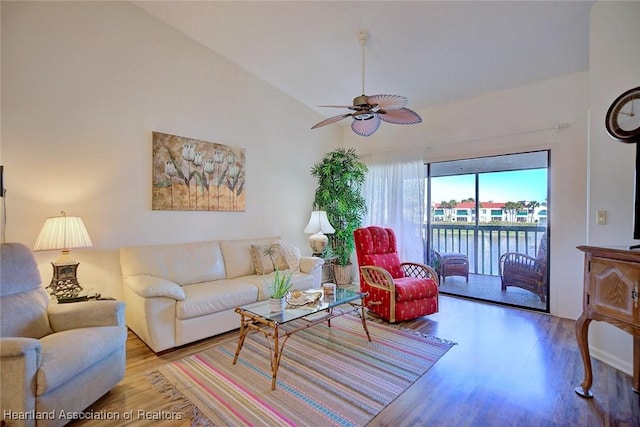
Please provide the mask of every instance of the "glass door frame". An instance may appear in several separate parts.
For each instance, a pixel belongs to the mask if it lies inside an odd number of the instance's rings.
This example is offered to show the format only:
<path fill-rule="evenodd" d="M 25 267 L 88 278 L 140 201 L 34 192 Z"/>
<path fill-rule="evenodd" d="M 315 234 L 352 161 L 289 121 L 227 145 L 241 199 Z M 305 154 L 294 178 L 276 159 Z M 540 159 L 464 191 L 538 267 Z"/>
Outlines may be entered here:
<path fill-rule="evenodd" d="M 551 150 L 546 149 L 529 152 L 521 152 L 509 153 L 465 159 L 469 161 L 479 161 L 509 156 L 525 155 L 529 153 L 546 153 L 546 169 L 547 173 L 546 182 L 546 223 L 537 227 L 544 227 L 544 231 L 547 235 L 547 244 L 546 261 L 547 265 L 546 274 L 547 292 L 545 310 L 521 305 L 515 306 L 550 313 L 550 269 L 551 223 L 549 215 L 551 204 L 550 196 L 551 192 Z M 446 163 L 442 162 L 425 162 L 426 172 L 425 180 L 426 188 L 425 214 L 424 235 L 425 248 L 424 252 L 425 263 L 432 265 L 433 261 L 433 243 L 432 187 L 432 168 L 433 164 Z M 475 214 L 473 218 L 473 252 L 469 254 L 473 259 L 470 264 L 474 266 L 470 274 L 484 274 L 477 271 L 480 259 L 480 212 L 481 207 L 480 194 L 480 175 L 489 171 L 476 172 L 474 174 L 474 186 Z M 495 170 L 491 172 L 505 172 L 511 170 L 524 170 L 537 168 L 520 168 L 518 169 Z M 458 175 L 464 175 L 471 174 L 462 172 Z M 452 174 L 439 176 L 456 176 Z"/>

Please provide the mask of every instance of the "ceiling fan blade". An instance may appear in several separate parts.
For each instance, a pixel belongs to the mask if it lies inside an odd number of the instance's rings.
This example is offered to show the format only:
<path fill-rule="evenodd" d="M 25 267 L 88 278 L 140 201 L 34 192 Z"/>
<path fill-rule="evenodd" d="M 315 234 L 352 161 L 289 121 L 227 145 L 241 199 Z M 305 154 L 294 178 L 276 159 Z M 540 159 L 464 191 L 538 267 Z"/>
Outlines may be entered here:
<path fill-rule="evenodd" d="M 347 114 L 343 114 L 332 117 L 322 121 L 314 125 L 311 129 L 314 129 L 327 125 L 337 122 L 347 117 L 351 116 L 351 113 L 345 113 Z"/>
<path fill-rule="evenodd" d="M 397 95 L 382 95 L 375 95 L 367 97 L 367 103 L 370 105 L 378 105 L 379 108 L 385 110 L 396 110 L 405 107 L 409 101 L 406 97 Z"/>
<path fill-rule="evenodd" d="M 351 106 L 343 105 L 319 105 L 319 107 L 336 108 L 341 108 L 354 109 L 354 106 L 350 105 Z"/>
<path fill-rule="evenodd" d="M 354 119 L 351 125 L 352 130 L 358 135 L 366 137 L 371 135 L 376 132 L 380 125 L 380 117 L 378 114 L 374 114 L 373 117 L 367 120 L 360 120 Z"/>
<path fill-rule="evenodd" d="M 397 124 L 417 124 L 422 122 L 422 118 L 415 112 L 410 109 L 406 108 L 402 108 L 397 110 L 385 111 L 379 111 L 378 113 L 383 121 L 390 123 Z"/>

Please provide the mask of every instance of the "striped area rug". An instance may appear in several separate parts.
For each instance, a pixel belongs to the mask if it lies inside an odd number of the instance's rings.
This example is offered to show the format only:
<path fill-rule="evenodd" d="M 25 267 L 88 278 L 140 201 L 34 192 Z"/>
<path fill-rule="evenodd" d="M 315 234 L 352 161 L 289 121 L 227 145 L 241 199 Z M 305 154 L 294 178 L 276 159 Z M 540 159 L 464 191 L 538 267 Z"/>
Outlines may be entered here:
<path fill-rule="evenodd" d="M 359 318 L 347 315 L 332 320 L 330 328 L 323 324 L 296 333 L 286 342 L 277 378 L 277 390 L 271 391 L 271 372 L 268 342 L 262 334 L 252 333 L 247 336 L 237 364 L 232 365 L 237 339 L 231 339 L 201 353 L 164 365 L 147 375 L 151 382 L 180 406 L 189 410 L 194 425 L 273 426 L 363 426 L 396 398 L 421 376 L 455 344 L 447 341 L 368 321 L 372 342 L 368 342 Z"/>

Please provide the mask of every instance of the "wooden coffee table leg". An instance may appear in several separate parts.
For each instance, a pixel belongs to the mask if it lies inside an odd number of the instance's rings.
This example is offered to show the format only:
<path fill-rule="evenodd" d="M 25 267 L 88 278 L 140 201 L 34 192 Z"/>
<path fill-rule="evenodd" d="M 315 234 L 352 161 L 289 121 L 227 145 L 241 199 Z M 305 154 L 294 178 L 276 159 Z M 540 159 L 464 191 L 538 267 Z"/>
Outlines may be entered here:
<path fill-rule="evenodd" d="M 271 390 L 276 390 L 277 375 L 277 371 L 278 371 L 281 354 L 280 350 L 279 352 L 278 326 L 277 323 L 274 328 L 274 347 L 272 351 L 271 359 L 272 377 Z"/>
<path fill-rule="evenodd" d="M 241 350 L 243 346 L 244 341 L 249 329 L 250 328 L 246 327 L 244 314 L 240 313 L 241 317 L 241 320 L 240 333 L 236 350 L 232 365 L 235 365 L 239 356 Z"/>
<path fill-rule="evenodd" d="M 285 345 L 288 339 L 292 335 L 288 334 L 284 334 L 281 342 L 280 339 L 279 332 L 277 322 L 272 326 L 274 330 L 273 333 L 273 349 L 271 349 L 271 357 L 272 377 L 271 390 L 275 390 L 277 382 L 277 375 L 278 371 Z"/>
<path fill-rule="evenodd" d="M 361 309 L 361 319 L 364 331 L 365 331 L 369 342 L 371 339 L 366 322 L 366 315 L 364 303 L 364 298 L 363 300 L 362 298 L 360 307 Z"/>

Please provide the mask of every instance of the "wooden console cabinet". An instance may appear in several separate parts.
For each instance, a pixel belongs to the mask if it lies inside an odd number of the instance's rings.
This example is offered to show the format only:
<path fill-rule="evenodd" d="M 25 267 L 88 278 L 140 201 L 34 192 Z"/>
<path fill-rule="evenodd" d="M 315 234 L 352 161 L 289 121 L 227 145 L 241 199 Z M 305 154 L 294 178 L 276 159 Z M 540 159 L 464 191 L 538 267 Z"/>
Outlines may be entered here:
<path fill-rule="evenodd" d="M 640 392 L 640 303 L 639 299 L 640 267 L 640 251 L 610 248 L 586 246 L 581 246 L 577 248 L 585 253 L 584 272 L 583 312 L 576 322 L 575 327 L 577 340 L 583 361 L 585 374 L 584 381 L 574 391 L 583 397 L 593 397 L 591 390 L 593 378 L 588 342 L 588 328 L 592 320 L 603 321 L 613 325 L 633 335 L 634 339 L 633 358 L 633 388 L 635 392 Z"/>

